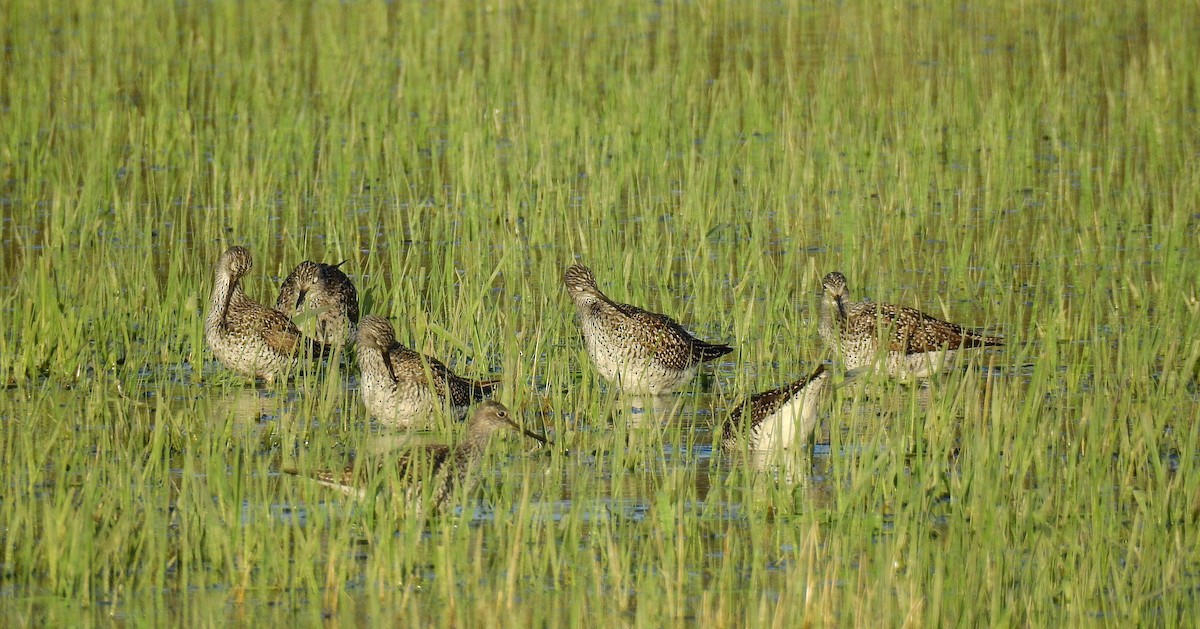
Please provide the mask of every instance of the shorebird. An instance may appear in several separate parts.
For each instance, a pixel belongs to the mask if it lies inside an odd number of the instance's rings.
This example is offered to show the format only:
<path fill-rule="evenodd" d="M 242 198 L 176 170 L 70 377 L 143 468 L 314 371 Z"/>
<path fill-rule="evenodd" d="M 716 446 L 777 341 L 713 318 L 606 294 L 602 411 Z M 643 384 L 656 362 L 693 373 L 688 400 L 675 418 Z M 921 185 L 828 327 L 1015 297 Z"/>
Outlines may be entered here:
<path fill-rule="evenodd" d="M 835 271 L 828 274 L 822 280 L 823 292 L 819 328 L 819 332 L 825 344 L 841 358 L 847 370 L 874 364 L 877 359 L 883 360 L 877 368 L 894 378 L 903 380 L 931 377 L 949 368 L 956 354 L 963 349 L 1003 345 L 1003 338 L 980 334 L 923 313 L 915 309 L 896 305 L 866 302 L 848 303 L 845 275 Z"/>
<path fill-rule="evenodd" d="M 461 419 L 471 404 L 484 398 L 499 384 L 499 380 L 475 381 L 458 376 L 437 359 L 420 354 L 396 342 L 393 327 L 389 321 L 379 316 L 367 315 L 359 323 L 357 337 L 357 359 L 361 374 L 360 389 L 368 410 L 382 422 L 398 427 L 408 427 L 424 422 L 447 402 L 455 417 Z"/>
<path fill-rule="evenodd" d="M 263 306 L 246 296 L 240 281 L 253 268 L 252 254 L 244 247 L 235 245 L 222 254 L 216 265 L 214 283 L 205 324 L 205 339 L 215 357 L 229 369 L 250 377 L 260 376 L 270 382 L 277 376 L 294 366 L 297 354 L 306 347 L 313 349 L 290 319 L 276 310 Z"/>
<path fill-rule="evenodd" d="M 812 434 L 817 424 L 818 403 L 829 389 L 830 372 L 820 363 L 812 374 L 776 389 L 752 395 L 749 400 L 739 403 L 733 410 L 724 427 L 721 445 L 725 451 L 738 451 L 744 439 L 746 449 L 750 451 L 776 451 L 793 448 Z"/>
<path fill-rule="evenodd" d="M 348 277 L 339 268 L 345 261 L 334 265 L 305 261 L 298 264 L 282 284 L 275 309 L 291 317 L 309 312 L 315 315 L 316 321 L 314 339 L 325 345 L 344 345 L 352 339 L 354 327 L 359 320 L 359 309 L 356 289 Z"/>
<path fill-rule="evenodd" d="M 507 429 L 519 432 L 542 443 L 548 443 L 545 437 L 523 428 L 515 423 L 509 410 L 499 402 L 488 400 L 479 405 L 468 419 L 465 438 L 453 448 L 440 444 L 428 444 L 406 451 L 394 464 L 396 482 L 387 485 L 399 505 L 404 505 L 409 513 L 421 514 L 423 505 L 432 513 L 440 511 L 449 501 L 458 487 L 469 494 L 477 480 L 477 469 L 493 436 Z M 385 480 L 384 475 L 389 474 L 387 466 L 366 467 L 361 465 L 358 469 L 352 464 L 340 470 L 322 470 L 306 473 L 291 468 L 282 470 L 289 474 L 311 478 L 320 484 L 340 491 L 349 496 L 361 499 L 368 495 L 368 490 L 376 480 Z"/>
<path fill-rule="evenodd" d="M 594 275 L 586 266 L 576 264 L 565 270 L 564 281 L 567 291 L 576 306 L 585 346 L 593 362 L 603 377 L 625 393 L 660 395 L 669 393 L 687 384 L 695 374 L 700 364 L 731 352 L 732 346 L 708 343 L 695 338 L 670 317 L 612 301 L 599 290 Z"/>

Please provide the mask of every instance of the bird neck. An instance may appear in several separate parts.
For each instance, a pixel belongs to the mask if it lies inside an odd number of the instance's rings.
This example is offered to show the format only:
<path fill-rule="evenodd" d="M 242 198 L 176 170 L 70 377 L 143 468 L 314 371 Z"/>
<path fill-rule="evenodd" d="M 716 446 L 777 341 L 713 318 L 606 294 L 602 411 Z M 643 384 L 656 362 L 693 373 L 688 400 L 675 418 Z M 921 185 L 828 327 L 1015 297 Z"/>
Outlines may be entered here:
<path fill-rule="evenodd" d="M 585 311 L 591 310 L 597 304 L 602 302 L 603 300 L 599 295 L 593 292 L 580 292 L 570 294 L 578 310 Z"/>
<path fill-rule="evenodd" d="M 802 403 L 802 416 L 806 422 L 815 421 L 816 414 L 818 410 L 818 403 L 821 397 L 821 393 L 827 382 L 827 378 L 820 378 L 810 382 L 806 387 L 802 394 L 803 398 Z"/>
<path fill-rule="evenodd" d="M 221 272 L 216 275 L 210 301 L 209 311 L 206 322 L 210 325 L 220 325 L 225 322 L 229 308 L 234 305 L 239 304 L 246 299 L 239 282 L 234 280 L 228 273 Z"/>
<path fill-rule="evenodd" d="M 465 471 L 476 464 L 482 459 L 489 435 L 475 435 L 468 433 L 464 441 L 456 446 L 453 455 L 455 466 L 458 469 Z"/>
<path fill-rule="evenodd" d="M 822 306 L 820 315 L 822 327 L 829 329 L 833 328 L 835 321 L 839 328 L 844 323 L 846 316 L 844 297 L 838 298 L 826 293 L 822 296 Z"/>

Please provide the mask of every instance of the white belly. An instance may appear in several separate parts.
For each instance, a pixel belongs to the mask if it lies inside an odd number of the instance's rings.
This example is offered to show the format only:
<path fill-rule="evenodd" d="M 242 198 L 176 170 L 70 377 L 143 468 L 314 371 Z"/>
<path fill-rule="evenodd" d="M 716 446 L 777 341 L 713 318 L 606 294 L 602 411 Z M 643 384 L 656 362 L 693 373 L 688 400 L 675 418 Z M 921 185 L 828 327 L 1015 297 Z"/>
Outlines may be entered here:
<path fill-rule="evenodd" d="M 431 389 L 426 386 L 418 386 L 414 383 L 402 381 L 398 383 L 392 381 L 386 371 L 369 370 L 371 372 L 363 372 L 360 387 L 365 405 L 370 413 L 382 423 L 395 427 L 410 427 L 424 425 L 432 421 L 434 415 L 440 407 L 440 401 Z"/>
<path fill-rule="evenodd" d="M 749 449 L 755 451 L 777 451 L 801 447 L 815 429 L 817 422 L 817 395 L 809 390 L 793 397 L 790 401 L 757 425 L 748 445 Z"/>
<path fill-rule="evenodd" d="M 861 339 L 843 353 L 846 371 L 864 367 L 872 367 L 875 373 L 903 381 L 918 379 L 928 379 L 951 368 L 959 351 L 955 349 L 946 349 L 916 354 L 905 354 L 901 352 L 890 352 L 882 353 L 877 350 L 877 344 L 873 339 L 867 340 Z"/>
<path fill-rule="evenodd" d="M 670 392 L 685 385 L 694 377 L 698 366 L 694 365 L 682 370 L 668 369 L 650 353 L 639 348 L 632 348 L 616 340 L 606 340 L 603 331 L 584 321 L 581 326 L 587 351 L 600 374 L 624 393 L 659 395 Z M 619 351 L 623 345 L 628 351 Z"/>

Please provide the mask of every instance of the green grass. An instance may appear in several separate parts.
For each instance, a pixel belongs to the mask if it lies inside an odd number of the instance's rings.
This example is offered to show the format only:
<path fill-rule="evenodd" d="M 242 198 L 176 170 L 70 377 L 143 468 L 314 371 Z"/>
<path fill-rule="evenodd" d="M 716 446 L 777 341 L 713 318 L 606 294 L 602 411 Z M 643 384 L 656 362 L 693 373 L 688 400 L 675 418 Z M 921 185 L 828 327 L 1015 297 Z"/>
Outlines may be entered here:
<path fill-rule="evenodd" d="M 60 625 L 118 618 L 142 625 L 352 621 L 521 626 L 606 621 L 613 624 L 1177 625 L 1197 616 L 1200 413 L 1200 176 L 1195 169 L 1200 61 L 1195 3 L 989 2 L 966 5 L 577 2 L 479 5 L 457 2 L 165 3 L 125 0 L 107 5 L 14 1 L 0 7 L 0 367 L 0 611 L 19 622 Z M 526 457 L 510 442 L 485 466 L 484 504 L 429 523 L 397 521 L 276 472 L 280 464 L 332 466 L 388 437 L 368 423 L 349 370 L 316 371 L 262 396 L 212 363 L 201 333 L 214 260 L 229 244 L 246 244 L 257 259 L 246 290 L 270 303 L 280 280 L 301 259 L 341 261 L 358 284 L 365 311 L 394 318 L 400 339 L 471 375 L 504 374 L 503 399 L 572 450 Z M 710 452 L 714 427 L 738 398 L 802 376 L 823 356 L 814 323 L 819 277 L 835 268 L 847 274 L 854 296 L 907 304 L 1004 334 L 1011 343 L 943 381 L 925 410 L 906 389 L 878 383 L 843 391 L 820 429 L 831 444 L 787 473 L 754 471 Z M 686 401 L 684 420 L 663 429 L 629 427 L 584 355 L 560 274 L 575 259 L 590 265 L 610 297 L 674 315 L 699 334 L 739 347 Z"/>

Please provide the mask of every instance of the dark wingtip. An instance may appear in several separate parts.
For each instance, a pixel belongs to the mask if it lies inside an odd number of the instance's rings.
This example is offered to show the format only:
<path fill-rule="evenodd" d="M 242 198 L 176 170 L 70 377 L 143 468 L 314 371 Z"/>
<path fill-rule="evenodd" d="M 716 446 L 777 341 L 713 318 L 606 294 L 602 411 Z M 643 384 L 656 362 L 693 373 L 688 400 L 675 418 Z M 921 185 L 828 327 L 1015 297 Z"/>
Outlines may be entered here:
<path fill-rule="evenodd" d="M 744 397 L 737 401 L 735 405 L 729 408 L 729 412 L 727 420 L 724 424 L 723 434 L 726 436 L 732 436 L 736 428 L 741 422 L 743 414 L 748 408 L 751 401 L 750 397 Z"/>
<path fill-rule="evenodd" d="M 497 387 L 501 384 L 502 379 L 494 379 L 483 381 L 476 381 L 472 383 L 472 397 L 476 400 L 480 400 L 492 394 Z"/>
<path fill-rule="evenodd" d="M 733 346 L 721 344 L 712 344 L 706 343 L 701 349 L 700 353 L 703 360 L 708 361 L 725 355 L 731 353 L 735 349 Z"/>
<path fill-rule="evenodd" d="M 962 348 L 973 348 L 997 346 L 1001 346 L 1005 345 L 1005 339 L 1000 337 L 979 335 L 963 336 Z"/>
<path fill-rule="evenodd" d="M 721 434 L 722 434 L 720 448 L 724 450 L 730 449 L 731 444 L 735 443 L 741 433 L 745 430 L 744 425 L 748 423 L 753 413 L 751 407 L 753 400 L 753 396 L 748 396 L 738 400 L 734 406 L 729 409 L 728 415 L 723 423 Z"/>
<path fill-rule="evenodd" d="M 323 343 L 314 339 L 307 338 L 310 353 L 316 358 L 327 358 L 333 353 L 332 345 Z"/>

